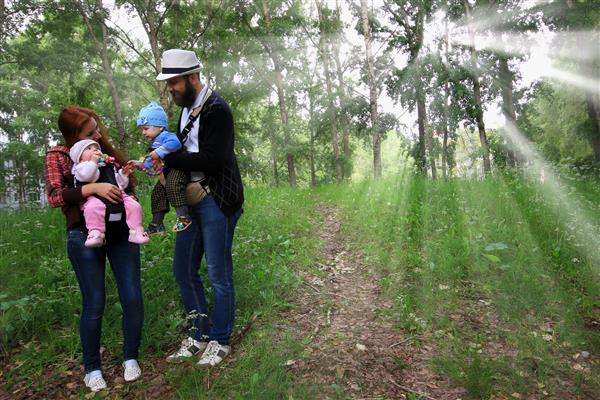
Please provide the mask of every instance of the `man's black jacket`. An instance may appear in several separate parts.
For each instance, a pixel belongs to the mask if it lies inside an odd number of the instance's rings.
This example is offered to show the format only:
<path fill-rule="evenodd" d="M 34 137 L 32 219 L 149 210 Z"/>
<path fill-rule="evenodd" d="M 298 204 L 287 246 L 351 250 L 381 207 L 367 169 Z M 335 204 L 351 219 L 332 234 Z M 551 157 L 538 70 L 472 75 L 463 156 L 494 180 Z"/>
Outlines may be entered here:
<path fill-rule="evenodd" d="M 244 200 L 241 177 L 234 151 L 234 125 L 232 113 L 229 106 L 223 98 L 213 91 L 206 101 L 199 115 L 198 141 L 199 149 L 197 153 L 179 152 L 165 156 L 165 166 L 188 172 L 197 171 L 202 171 L 205 175 L 212 194 L 217 204 L 226 216 L 230 216 L 242 207 Z M 181 114 L 180 114 L 177 133 L 181 131 Z M 189 135 L 196 135 L 196 131 L 192 130 Z"/>

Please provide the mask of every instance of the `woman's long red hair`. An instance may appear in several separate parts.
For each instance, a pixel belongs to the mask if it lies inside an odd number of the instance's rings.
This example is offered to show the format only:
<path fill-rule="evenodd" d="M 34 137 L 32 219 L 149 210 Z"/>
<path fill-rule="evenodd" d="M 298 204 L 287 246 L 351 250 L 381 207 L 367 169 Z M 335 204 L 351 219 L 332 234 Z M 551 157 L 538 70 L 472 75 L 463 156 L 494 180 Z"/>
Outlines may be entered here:
<path fill-rule="evenodd" d="M 101 133 L 101 137 L 98 141 L 103 152 L 115 158 L 120 166 L 124 166 L 127 161 L 121 152 L 115 149 L 109 141 L 108 131 L 101 121 L 99 117 L 93 110 L 77 106 L 68 106 L 59 113 L 58 124 L 59 128 L 65 141 L 65 145 L 70 148 L 75 143 L 80 140 L 79 136 L 84 126 L 91 120 L 95 120 Z M 133 176 L 130 176 L 130 182 L 129 189 L 133 189 Z"/>

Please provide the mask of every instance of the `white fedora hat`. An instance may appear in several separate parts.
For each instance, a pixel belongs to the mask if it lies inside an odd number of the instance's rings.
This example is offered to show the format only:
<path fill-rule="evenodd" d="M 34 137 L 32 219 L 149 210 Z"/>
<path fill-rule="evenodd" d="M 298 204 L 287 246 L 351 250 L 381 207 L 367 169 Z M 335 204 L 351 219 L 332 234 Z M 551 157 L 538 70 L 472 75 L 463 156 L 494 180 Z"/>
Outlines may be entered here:
<path fill-rule="evenodd" d="M 179 49 L 169 49 L 164 52 L 162 56 L 162 69 L 156 78 L 156 80 L 166 80 L 176 76 L 186 75 L 200 71 L 200 63 L 195 53 L 191 51 Z"/>

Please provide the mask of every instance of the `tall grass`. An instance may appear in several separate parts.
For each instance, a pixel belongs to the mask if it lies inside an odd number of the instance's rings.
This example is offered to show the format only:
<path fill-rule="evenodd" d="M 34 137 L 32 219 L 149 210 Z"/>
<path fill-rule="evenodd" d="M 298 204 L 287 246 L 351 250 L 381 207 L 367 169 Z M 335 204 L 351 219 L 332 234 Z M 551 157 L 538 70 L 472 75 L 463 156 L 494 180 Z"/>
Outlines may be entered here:
<path fill-rule="evenodd" d="M 279 188 L 255 188 L 246 191 L 245 211 L 238 224 L 234 242 L 234 272 L 237 313 L 235 332 L 239 331 L 257 315 L 257 320 L 247 338 L 243 338 L 236 351 L 246 355 L 225 373 L 223 385 L 213 381 L 210 388 L 197 387 L 207 372 L 171 369 L 167 376 L 182 397 L 233 398 L 278 398 L 290 388 L 284 382 L 292 382 L 283 365 L 286 358 L 301 350 L 296 343 L 283 339 L 280 348 L 272 349 L 271 341 L 277 330 L 275 323 L 279 311 L 286 308 L 296 280 L 293 269 L 305 267 L 314 257 L 319 244 L 312 240 L 313 201 L 308 191 Z M 40 389 L 68 366 L 80 364 L 80 348 L 78 333 L 78 318 L 80 311 L 80 295 L 76 279 L 66 255 L 64 219 L 60 210 L 43 209 L 0 213 L 0 330 L 3 359 L 12 366 L 3 374 L 9 386 L 22 382 L 29 382 Z M 162 357 L 181 341 L 185 323 L 183 310 L 171 269 L 174 236 L 167 234 L 142 247 L 142 282 L 145 305 L 145 321 L 141 351 L 143 364 L 145 356 Z M 102 343 L 111 354 L 118 358 L 121 353 L 120 309 L 113 277 L 107 269 L 107 298 L 104 318 Z M 141 194 L 144 210 L 149 210 L 148 195 Z M 203 281 L 208 282 L 203 268 Z"/>
<path fill-rule="evenodd" d="M 563 186 L 573 200 L 571 204 L 558 204 L 541 185 L 532 184 L 520 176 L 500 175 L 481 181 L 463 180 L 433 181 L 400 174 L 380 181 L 367 181 L 349 186 L 321 189 L 321 196 L 344 208 L 345 229 L 369 261 L 377 265 L 383 276 L 382 286 L 395 303 L 387 316 L 397 326 L 435 344 L 437 350 L 431 364 L 441 373 L 452 377 L 456 384 L 465 387 L 473 398 L 488 398 L 494 394 L 510 395 L 515 392 L 527 395 L 549 393 L 559 397 L 571 394 L 586 397 L 600 389 L 600 370 L 597 363 L 582 359 L 579 355 L 583 350 L 597 355 L 600 351 L 600 331 L 588 322 L 600 320 L 600 289 L 599 268 L 584 250 L 597 249 L 600 243 L 579 241 L 569 215 L 577 211 L 590 216 L 592 226 L 599 227 L 600 190 L 596 181 L 578 179 Z"/>
<path fill-rule="evenodd" d="M 415 176 L 406 168 L 393 177 L 354 184 L 330 185 L 314 190 L 257 187 L 247 191 L 246 210 L 238 225 L 234 247 L 237 311 L 236 332 L 257 317 L 250 330 L 235 347 L 234 362 L 215 372 L 170 366 L 165 375 L 180 398 L 319 398 L 319 387 L 303 387 L 283 366 L 286 360 L 303 356 L 302 340 L 286 334 L 286 322 L 280 320 L 281 311 L 287 309 L 297 280 L 296 269 L 306 269 L 318 258 L 319 244 L 313 239 L 319 218 L 315 210 L 315 200 L 329 202 L 342 210 L 344 232 L 352 238 L 353 249 L 381 271 L 384 294 L 393 300 L 393 306 L 383 316 L 396 326 L 434 348 L 430 366 L 467 390 L 471 398 L 507 397 L 519 392 L 521 397 L 592 398 L 600 389 L 600 291 L 599 268 L 593 261 L 600 229 L 600 188 L 596 179 L 568 178 L 559 188 L 569 195 L 557 199 L 544 185 L 534 184 L 517 175 L 497 175 L 481 181 L 469 180 L 432 181 Z M 77 325 L 80 308 L 79 290 L 66 255 L 63 217 L 58 209 L 0 213 L 0 339 L 3 365 L 11 365 L 2 377 L 10 386 L 27 382 L 39 388 L 81 361 Z M 141 352 L 142 361 L 164 356 L 182 337 L 185 320 L 171 269 L 173 238 L 168 235 L 142 247 L 142 273 L 146 318 Z M 102 343 L 116 360 L 120 354 L 120 309 L 113 279 L 107 272 L 108 290 Z M 585 230 L 573 215 L 585 215 L 592 230 L 589 238 L 581 237 Z M 145 209 L 149 209 L 146 195 L 141 195 Z"/>

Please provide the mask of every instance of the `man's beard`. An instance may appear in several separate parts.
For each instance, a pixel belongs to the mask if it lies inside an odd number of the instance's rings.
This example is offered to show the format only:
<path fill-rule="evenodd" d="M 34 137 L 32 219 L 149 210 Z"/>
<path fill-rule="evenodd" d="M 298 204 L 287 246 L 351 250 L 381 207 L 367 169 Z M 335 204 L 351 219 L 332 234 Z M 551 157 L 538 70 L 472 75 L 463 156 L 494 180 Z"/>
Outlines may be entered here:
<path fill-rule="evenodd" d="M 185 88 L 183 94 L 176 93 L 172 93 L 172 96 L 174 103 L 181 107 L 191 107 L 194 103 L 196 99 L 197 95 L 194 87 L 190 84 L 189 79 L 185 76 Z"/>

